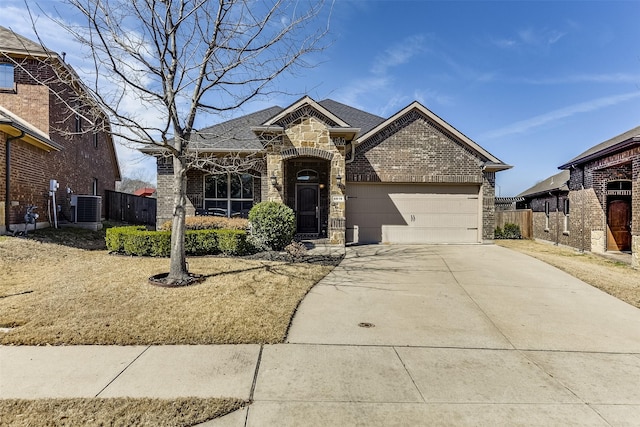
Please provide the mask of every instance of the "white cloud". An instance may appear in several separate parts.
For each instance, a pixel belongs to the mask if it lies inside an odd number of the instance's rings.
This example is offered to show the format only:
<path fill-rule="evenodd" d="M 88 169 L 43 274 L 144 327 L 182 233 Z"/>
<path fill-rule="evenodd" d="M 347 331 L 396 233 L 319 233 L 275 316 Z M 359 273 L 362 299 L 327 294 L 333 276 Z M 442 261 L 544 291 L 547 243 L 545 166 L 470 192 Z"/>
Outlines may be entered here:
<path fill-rule="evenodd" d="M 519 121 L 505 127 L 491 131 L 481 137 L 485 139 L 502 137 L 517 134 L 522 134 L 535 128 L 570 117 L 575 115 L 594 111 L 619 104 L 640 97 L 640 91 L 600 98 L 576 104 L 556 110 L 524 120 Z"/>
<path fill-rule="evenodd" d="M 611 73 L 609 74 L 579 74 L 561 77 L 543 78 L 542 79 L 528 78 L 523 80 L 523 83 L 543 85 L 568 84 L 583 83 L 625 83 L 640 84 L 640 74 L 620 73 Z"/>
<path fill-rule="evenodd" d="M 555 44 L 568 34 L 568 32 L 554 29 L 540 28 L 526 28 L 516 32 L 515 36 L 509 37 L 499 37 L 491 39 L 491 43 L 497 47 L 503 49 L 514 49 L 527 46 L 532 47 L 541 47 L 550 46 Z"/>
<path fill-rule="evenodd" d="M 426 49 L 424 45 L 425 38 L 421 35 L 415 35 L 406 38 L 400 42 L 377 55 L 371 69 L 372 74 L 383 75 L 387 74 L 388 69 L 402 65 L 408 62 L 414 57 L 425 51 Z"/>

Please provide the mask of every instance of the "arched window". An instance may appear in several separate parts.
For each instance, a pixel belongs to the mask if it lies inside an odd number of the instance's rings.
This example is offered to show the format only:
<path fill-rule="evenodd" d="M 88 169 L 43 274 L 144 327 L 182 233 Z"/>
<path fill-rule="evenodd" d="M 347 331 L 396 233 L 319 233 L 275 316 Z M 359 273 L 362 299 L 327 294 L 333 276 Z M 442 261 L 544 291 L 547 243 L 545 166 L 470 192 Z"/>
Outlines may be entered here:
<path fill-rule="evenodd" d="M 297 173 L 297 181 L 300 182 L 318 182 L 318 178 L 319 178 L 318 174 L 315 170 L 309 169 L 305 169 L 300 171 Z"/>
<path fill-rule="evenodd" d="M 607 183 L 607 190 L 632 190 L 632 182 L 629 180 L 617 180 L 615 181 L 611 181 Z"/>

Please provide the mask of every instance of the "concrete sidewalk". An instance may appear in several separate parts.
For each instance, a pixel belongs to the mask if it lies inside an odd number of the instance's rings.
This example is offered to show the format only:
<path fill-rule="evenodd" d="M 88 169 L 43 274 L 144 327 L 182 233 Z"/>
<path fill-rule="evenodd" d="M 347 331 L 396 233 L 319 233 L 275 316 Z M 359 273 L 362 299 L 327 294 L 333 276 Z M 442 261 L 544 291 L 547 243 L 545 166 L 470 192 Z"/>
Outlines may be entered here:
<path fill-rule="evenodd" d="M 233 396 L 254 402 L 243 410 L 204 424 L 209 426 L 392 425 L 640 425 L 640 311 L 537 260 L 497 246 L 366 246 L 349 248 L 345 260 L 311 291 L 299 308 L 286 344 L 272 345 L 112 347 L 108 346 L 46 347 L 0 347 L 0 398 L 85 397 L 143 396 L 167 398 L 183 396 Z"/>

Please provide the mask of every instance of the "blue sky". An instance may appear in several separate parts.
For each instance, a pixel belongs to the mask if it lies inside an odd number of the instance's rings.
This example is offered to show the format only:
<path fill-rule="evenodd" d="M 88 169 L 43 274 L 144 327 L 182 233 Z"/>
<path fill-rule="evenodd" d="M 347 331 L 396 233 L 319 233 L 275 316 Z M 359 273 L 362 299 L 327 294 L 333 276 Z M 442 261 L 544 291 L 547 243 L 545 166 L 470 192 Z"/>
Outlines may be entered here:
<path fill-rule="evenodd" d="M 287 106 L 305 93 L 317 100 L 331 98 L 386 118 L 415 100 L 421 103 L 503 161 L 514 166 L 512 170 L 498 173 L 497 194 L 511 196 L 558 172 L 557 167 L 594 145 L 640 125 L 640 1 L 408 1 L 336 0 L 333 9 L 327 50 L 310 59 L 318 65 L 276 82 L 277 88 L 290 93 L 253 103 L 238 115 L 272 105 Z M 121 148 L 120 159 L 125 175 L 154 176 L 153 162 Z M 24 16 L 24 2 L 9 0 L 0 7 L 5 26 L 19 30 Z M 43 40 L 52 50 L 74 52 L 62 33 L 40 20 Z M 39 3 L 47 10 L 61 3 L 50 0 Z M 82 61 L 80 57 L 67 57 L 72 61 Z M 29 37 L 31 31 L 18 31 Z"/>

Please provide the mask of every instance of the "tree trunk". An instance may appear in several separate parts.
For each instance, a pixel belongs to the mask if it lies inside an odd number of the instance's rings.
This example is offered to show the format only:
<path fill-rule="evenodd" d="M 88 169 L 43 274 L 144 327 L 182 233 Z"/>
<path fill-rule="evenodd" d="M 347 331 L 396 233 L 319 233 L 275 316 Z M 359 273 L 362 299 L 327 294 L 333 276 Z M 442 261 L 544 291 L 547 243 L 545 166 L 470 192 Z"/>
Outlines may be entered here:
<path fill-rule="evenodd" d="M 188 279 L 189 275 L 187 267 L 185 249 L 185 228 L 186 206 L 186 168 L 181 158 L 173 157 L 174 179 L 173 185 L 174 207 L 172 222 L 171 247 L 170 258 L 170 270 L 167 279 L 168 283 L 176 283 Z"/>

